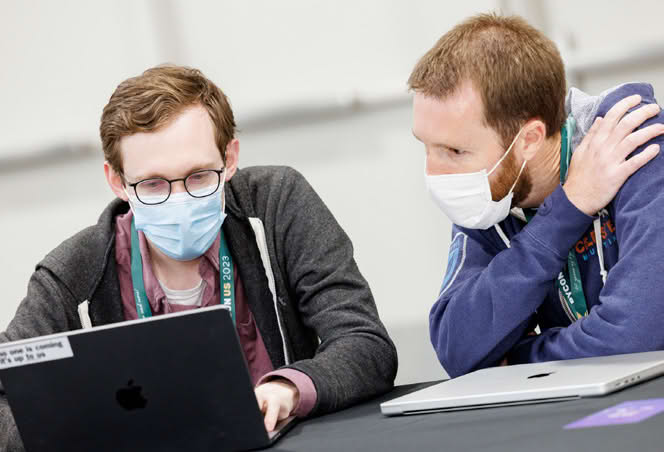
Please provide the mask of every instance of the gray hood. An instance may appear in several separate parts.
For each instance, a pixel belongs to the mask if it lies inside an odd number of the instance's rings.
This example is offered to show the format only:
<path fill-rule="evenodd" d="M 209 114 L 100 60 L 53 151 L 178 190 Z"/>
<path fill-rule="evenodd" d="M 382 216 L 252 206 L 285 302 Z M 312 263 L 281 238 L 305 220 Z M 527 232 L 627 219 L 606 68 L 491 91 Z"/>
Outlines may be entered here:
<path fill-rule="evenodd" d="M 576 128 L 572 138 L 572 149 L 575 149 L 581 142 L 589 130 L 598 114 L 600 107 L 607 98 L 617 97 L 614 95 L 620 95 L 620 99 L 635 93 L 631 88 L 635 85 L 640 85 L 645 88 L 649 88 L 652 94 L 653 88 L 648 84 L 636 82 L 629 82 L 610 88 L 595 96 L 586 93 L 577 88 L 572 87 L 567 95 L 565 103 L 565 110 L 567 115 L 572 115 L 576 122 Z"/>

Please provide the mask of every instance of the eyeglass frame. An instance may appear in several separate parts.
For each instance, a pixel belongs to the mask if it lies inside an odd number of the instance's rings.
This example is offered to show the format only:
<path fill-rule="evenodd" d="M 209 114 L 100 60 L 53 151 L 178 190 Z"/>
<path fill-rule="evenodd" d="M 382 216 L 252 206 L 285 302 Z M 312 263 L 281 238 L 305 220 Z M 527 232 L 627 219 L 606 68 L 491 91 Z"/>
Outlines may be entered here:
<path fill-rule="evenodd" d="M 162 177 L 152 177 L 140 180 L 134 183 L 128 183 L 124 177 L 124 174 L 122 177 L 125 181 L 126 185 L 132 188 L 138 201 L 145 205 L 151 206 L 165 203 L 170 197 L 172 193 L 172 183 L 175 182 L 182 181 L 186 192 L 192 197 L 198 199 L 207 197 L 213 195 L 219 188 L 221 184 L 222 176 L 226 169 L 226 166 L 219 170 L 213 169 L 203 169 L 194 171 L 183 178 L 171 179 L 170 180 Z M 167 182 L 169 185 L 169 190 L 168 194 L 164 200 L 157 203 L 148 204 L 142 201 L 136 190 L 136 186 L 148 180 L 161 180 Z M 187 189 L 186 179 L 195 174 L 208 171 L 215 172 L 218 176 L 218 180 L 217 187 L 209 194 L 202 196 L 195 196 Z"/>

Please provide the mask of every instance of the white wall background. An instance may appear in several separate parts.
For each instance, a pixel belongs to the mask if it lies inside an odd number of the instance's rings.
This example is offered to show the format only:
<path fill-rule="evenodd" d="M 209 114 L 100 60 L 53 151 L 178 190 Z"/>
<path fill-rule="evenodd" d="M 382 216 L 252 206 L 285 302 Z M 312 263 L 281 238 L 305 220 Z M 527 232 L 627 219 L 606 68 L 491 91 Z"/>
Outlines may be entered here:
<path fill-rule="evenodd" d="M 442 378 L 444 374 L 428 342 L 428 313 L 444 274 L 451 225 L 427 199 L 423 184 L 423 151 L 411 135 L 410 110 L 404 82 L 417 59 L 450 27 L 470 14 L 499 7 L 524 14 L 559 41 L 570 61 L 599 56 L 608 60 L 637 48 L 655 50 L 664 37 L 660 21 L 664 7 L 659 2 L 642 0 L 629 2 L 515 1 L 438 2 L 394 0 L 335 1 L 193 1 L 157 0 L 100 2 L 86 1 L 0 1 L 0 216 L 0 329 L 8 323 L 23 296 L 34 265 L 64 238 L 93 223 L 112 195 L 104 180 L 97 131 L 101 109 L 118 83 L 153 65 L 168 61 L 198 67 L 222 87 L 232 101 L 240 125 L 241 165 L 278 164 L 294 166 L 308 178 L 353 240 L 360 269 L 371 284 L 382 317 L 399 349 L 400 365 L 397 384 Z M 664 89 L 663 61 L 624 65 L 617 70 L 587 71 L 574 79 L 592 93 L 620 82 L 637 79 L 652 81 L 658 92 Z M 59 155 L 51 162 L 35 156 L 61 146 L 92 147 L 92 154 Z M 357 112 L 344 108 L 354 101 L 374 103 L 375 107 Z M 309 110 L 317 119 L 303 122 L 296 113 Z"/>

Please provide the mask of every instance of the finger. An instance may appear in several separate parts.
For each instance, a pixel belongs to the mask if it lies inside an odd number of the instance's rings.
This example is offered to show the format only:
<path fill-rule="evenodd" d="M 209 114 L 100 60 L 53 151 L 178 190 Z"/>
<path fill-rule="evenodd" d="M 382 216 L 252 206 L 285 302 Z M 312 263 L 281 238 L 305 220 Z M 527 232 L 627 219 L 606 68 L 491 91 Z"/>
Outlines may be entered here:
<path fill-rule="evenodd" d="M 611 138 L 611 133 L 613 129 L 613 125 L 606 118 L 598 117 L 596 119 L 596 123 L 594 123 L 595 129 L 593 133 L 586 142 L 585 137 L 584 139 L 589 147 L 594 150 L 595 153 L 602 149 L 606 148 L 606 141 Z M 595 146 L 591 146 L 591 143 L 600 143 L 600 145 Z"/>
<path fill-rule="evenodd" d="M 657 156 L 661 147 L 657 144 L 652 144 L 646 148 L 643 152 L 635 155 L 620 165 L 621 175 L 623 178 L 623 182 L 633 174 L 656 156 Z"/>
<path fill-rule="evenodd" d="M 265 400 L 258 390 L 255 390 L 256 399 L 258 404 L 259 409 L 263 414 L 265 411 Z"/>
<path fill-rule="evenodd" d="M 640 146 L 646 143 L 657 136 L 664 134 L 664 124 L 658 124 L 653 124 L 638 130 L 628 135 L 619 146 L 619 157 L 623 160 L 625 159 Z"/>
<path fill-rule="evenodd" d="M 581 142 L 574 152 L 574 155 L 579 155 L 583 153 L 584 149 L 588 148 L 599 128 L 601 123 L 601 117 L 596 117 L 593 123 Z"/>
<path fill-rule="evenodd" d="M 611 108 L 604 117 L 605 119 L 605 127 L 609 127 L 612 129 L 618 122 L 627 112 L 631 108 L 637 106 L 641 101 L 641 95 L 635 94 L 622 99 L 615 104 Z"/>
<path fill-rule="evenodd" d="M 280 409 L 279 403 L 274 400 L 268 400 L 267 403 L 267 408 L 265 412 L 265 416 L 264 421 L 266 429 L 269 432 L 273 431 L 277 422 Z"/>
<path fill-rule="evenodd" d="M 623 117 L 615 128 L 615 133 L 619 141 L 625 138 L 629 134 L 644 123 L 648 119 L 658 114 L 661 110 L 658 104 L 649 104 L 638 108 Z"/>

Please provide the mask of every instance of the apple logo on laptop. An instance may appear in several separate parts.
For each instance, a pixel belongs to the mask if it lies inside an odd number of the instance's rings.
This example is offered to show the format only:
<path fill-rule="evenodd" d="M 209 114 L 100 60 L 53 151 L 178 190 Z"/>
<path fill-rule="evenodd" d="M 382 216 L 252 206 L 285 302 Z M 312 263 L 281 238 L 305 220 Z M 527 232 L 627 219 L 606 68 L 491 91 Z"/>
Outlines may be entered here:
<path fill-rule="evenodd" d="M 135 385 L 133 380 L 129 380 L 126 387 L 119 389 L 116 394 L 116 400 L 125 410 L 132 410 L 146 408 L 147 400 L 141 393 L 143 386 Z"/>

